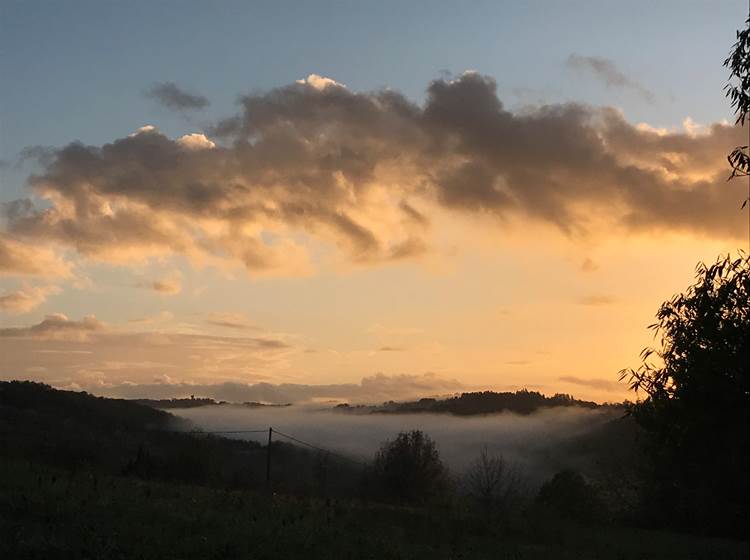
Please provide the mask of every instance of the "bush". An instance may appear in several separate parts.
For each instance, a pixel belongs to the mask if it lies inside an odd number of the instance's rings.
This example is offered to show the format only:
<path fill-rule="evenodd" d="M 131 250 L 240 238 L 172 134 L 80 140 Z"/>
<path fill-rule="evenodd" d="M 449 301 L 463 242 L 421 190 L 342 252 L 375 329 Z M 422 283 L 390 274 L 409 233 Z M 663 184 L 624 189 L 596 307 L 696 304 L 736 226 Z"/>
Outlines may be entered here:
<path fill-rule="evenodd" d="M 589 522 L 602 518 L 603 508 L 594 488 L 589 484 L 580 473 L 568 469 L 556 473 L 552 479 L 544 483 L 540 490 L 536 500 L 538 504 L 545 506 L 561 517 L 581 521 Z"/>
<path fill-rule="evenodd" d="M 376 455 L 369 483 L 370 491 L 375 493 L 375 497 L 402 502 L 423 503 L 434 499 L 445 493 L 448 485 L 447 471 L 439 457 L 439 452 L 433 440 L 421 431 L 400 432 L 395 440 L 384 443 Z"/>

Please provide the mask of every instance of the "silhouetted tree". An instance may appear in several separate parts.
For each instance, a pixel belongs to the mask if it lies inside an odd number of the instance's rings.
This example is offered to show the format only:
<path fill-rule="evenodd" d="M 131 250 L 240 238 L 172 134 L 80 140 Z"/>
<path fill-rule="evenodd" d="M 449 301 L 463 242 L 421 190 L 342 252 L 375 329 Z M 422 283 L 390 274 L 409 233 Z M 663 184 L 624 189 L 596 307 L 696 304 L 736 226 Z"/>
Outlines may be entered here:
<path fill-rule="evenodd" d="M 750 15 L 745 22 L 745 28 L 737 31 L 736 36 L 737 40 L 732 47 L 729 57 L 724 61 L 724 65 L 730 69 L 730 82 L 725 86 L 726 94 L 730 99 L 736 115 L 736 124 L 743 126 L 750 110 Z M 732 167 L 732 172 L 730 179 L 737 176 L 745 176 L 750 175 L 750 146 L 744 145 L 734 149 L 728 157 L 729 162 Z M 747 199 L 743 204 L 743 208 L 748 203 Z M 736 83 L 731 82 L 736 79 Z"/>
<path fill-rule="evenodd" d="M 468 493 L 480 506 L 486 513 L 504 516 L 509 515 L 520 503 L 521 493 L 521 481 L 517 471 L 501 456 L 490 454 L 487 447 L 483 447 L 480 454 L 468 468 L 464 475 L 464 484 Z"/>
<path fill-rule="evenodd" d="M 553 478 L 543 484 L 537 497 L 537 503 L 549 508 L 562 517 L 582 521 L 594 521 L 602 518 L 603 508 L 594 488 L 589 484 L 581 474 L 576 471 L 568 469 L 556 473 Z"/>
<path fill-rule="evenodd" d="M 750 399 L 750 258 L 745 254 L 734 260 L 726 256 L 710 266 L 700 263 L 697 268 L 697 283 L 663 304 L 656 314 L 657 322 L 650 326 L 660 338 L 661 348 L 644 348 L 642 354 L 643 363 L 637 370 L 621 370 L 621 379 L 628 379 L 632 389 L 646 397 L 629 407 L 629 411 L 648 435 L 646 450 L 653 463 L 649 510 L 664 522 L 697 529 L 709 526 L 712 531 L 727 532 L 746 531 L 748 520 L 748 495 Z M 651 357 L 657 357 L 656 365 L 650 361 Z"/>
<path fill-rule="evenodd" d="M 447 470 L 440 459 L 437 447 L 433 440 L 421 431 L 400 432 L 395 440 L 385 442 L 376 455 L 373 468 L 373 483 L 377 491 L 386 498 L 406 502 L 425 502 L 437 497 L 446 490 L 448 481 Z"/>

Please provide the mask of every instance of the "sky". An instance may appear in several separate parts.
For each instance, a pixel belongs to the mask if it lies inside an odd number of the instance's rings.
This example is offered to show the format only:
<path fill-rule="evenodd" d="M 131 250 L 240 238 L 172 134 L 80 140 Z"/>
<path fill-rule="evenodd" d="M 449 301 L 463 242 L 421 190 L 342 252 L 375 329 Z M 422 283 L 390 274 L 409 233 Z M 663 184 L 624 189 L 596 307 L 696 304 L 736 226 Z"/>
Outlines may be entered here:
<path fill-rule="evenodd" d="M 749 9 L 745 0 L 714 2 L 298 2 L 0 2 L 0 7 L 0 74 L 8 78 L 0 83 L 0 379 L 33 379 L 61 387 L 122 396 L 208 394 L 247 400 L 279 390 L 279 397 L 373 401 L 478 389 L 558 391 L 602 402 L 633 398 L 618 380 L 619 369 L 638 366 L 638 352 L 654 341 L 648 327 L 660 303 L 691 284 L 696 264 L 746 246 L 748 218 L 739 210 L 747 185 L 727 179 L 726 155 L 749 135 L 736 125 L 723 89 L 728 75 L 722 64 Z"/>

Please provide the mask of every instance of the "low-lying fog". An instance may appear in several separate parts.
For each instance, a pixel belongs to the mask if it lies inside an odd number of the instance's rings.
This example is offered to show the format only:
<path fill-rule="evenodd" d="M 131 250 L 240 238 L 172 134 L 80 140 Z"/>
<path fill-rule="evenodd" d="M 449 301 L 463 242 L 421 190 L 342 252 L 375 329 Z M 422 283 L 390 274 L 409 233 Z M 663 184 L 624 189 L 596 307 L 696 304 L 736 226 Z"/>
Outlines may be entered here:
<path fill-rule="evenodd" d="M 437 442 L 441 457 L 453 472 L 460 473 L 475 459 L 485 444 L 491 452 L 499 453 L 532 483 L 538 483 L 563 468 L 574 468 L 586 471 L 594 467 L 590 445 L 580 444 L 584 437 L 623 413 L 610 409 L 585 409 L 574 407 L 543 409 L 528 416 L 506 413 L 485 416 L 463 417 L 441 414 L 355 414 L 302 406 L 249 408 L 243 406 L 222 405 L 187 409 L 170 410 L 173 414 L 191 420 L 196 427 L 206 431 L 266 429 L 270 427 L 320 447 L 364 460 L 370 460 L 384 441 L 392 439 L 401 431 L 422 430 Z M 233 434 L 225 436 L 267 442 L 267 434 Z"/>

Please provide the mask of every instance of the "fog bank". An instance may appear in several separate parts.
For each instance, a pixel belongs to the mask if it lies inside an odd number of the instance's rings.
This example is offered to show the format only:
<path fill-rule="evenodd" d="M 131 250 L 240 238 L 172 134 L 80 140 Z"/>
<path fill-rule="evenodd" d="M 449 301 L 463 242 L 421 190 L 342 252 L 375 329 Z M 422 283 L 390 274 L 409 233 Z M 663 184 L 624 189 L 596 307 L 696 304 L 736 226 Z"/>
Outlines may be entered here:
<path fill-rule="evenodd" d="M 383 442 L 393 438 L 401 431 L 421 429 L 437 442 L 442 460 L 456 473 L 463 471 L 485 445 L 493 452 L 499 453 L 516 465 L 530 482 L 536 483 L 563 468 L 574 468 L 586 471 L 595 467 L 591 447 L 580 444 L 584 438 L 603 428 L 607 422 L 621 416 L 621 412 L 610 409 L 585 409 L 574 407 L 543 409 L 527 416 L 510 413 L 470 417 L 436 414 L 355 414 L 302 406 L 249 408 L 241 406 L 225 405 L 185 409 L 170 410 L 173 414 L 190 420 L 199 428 L 206 431 L 273 428 L 315 445 L 363 460 L 370 460 Z M 233 434 L 225 436 L 266 442 L 267 434 Z"/>

